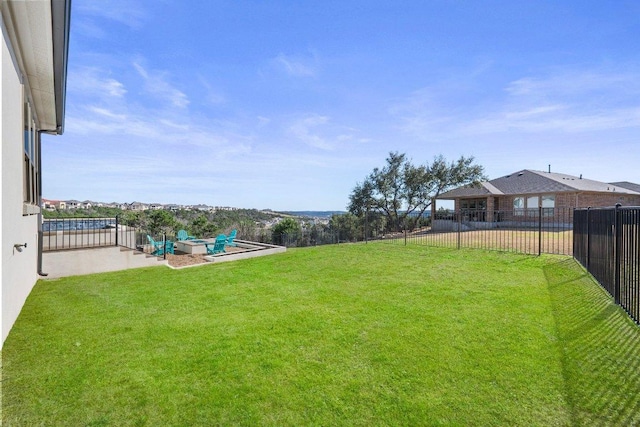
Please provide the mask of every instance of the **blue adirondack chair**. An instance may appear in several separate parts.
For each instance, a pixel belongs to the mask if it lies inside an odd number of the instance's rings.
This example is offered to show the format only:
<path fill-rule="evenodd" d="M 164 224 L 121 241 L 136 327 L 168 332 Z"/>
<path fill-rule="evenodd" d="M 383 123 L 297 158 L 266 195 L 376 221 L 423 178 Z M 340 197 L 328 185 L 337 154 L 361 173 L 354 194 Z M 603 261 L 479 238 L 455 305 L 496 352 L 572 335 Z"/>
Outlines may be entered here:
<path fill-rule="evenodd" d="M 207 254 L 212 255 L 219 253 L 223 253 L 226 252 L 225 247 L 227 241 L 227 237 L 223 234 L 219 234 L 216 239 L 214 243 L 205 243 Z"/>
<path fill-rule="evenodd" d="M 233 229 L 230 233 L 228 237 L 227 236 L 226 244 L 234 247 L 238 245 L 234 242 L 237 234 L 237 229 Z"/>
<path fill-rule="evenodd" d="M 193 240 L 196 238 L 193 236 L 188 235 L 187 231 L 182 229 L 178 231 L 177 238 L 178 241 L 189 240 Z"/>

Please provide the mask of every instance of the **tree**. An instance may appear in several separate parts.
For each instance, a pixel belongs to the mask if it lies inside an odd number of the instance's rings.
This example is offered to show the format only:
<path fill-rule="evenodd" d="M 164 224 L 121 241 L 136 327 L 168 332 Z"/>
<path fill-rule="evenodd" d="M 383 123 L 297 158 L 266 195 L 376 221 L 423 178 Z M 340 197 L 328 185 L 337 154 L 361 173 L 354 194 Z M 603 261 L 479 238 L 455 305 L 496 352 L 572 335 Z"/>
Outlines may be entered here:
<path fill-rule="evenodd" d="M 442 155 L 436 156 L 431 164 L 415 166 L 407 159 L 406 155 L 395 152 L 391 152 L 386 160 L 387 164 L 381 169 L 375 168 L 363 183 L 358 183 L 350 195 L 349 212 L 359 217 L 371 210 L 383 213 L 387 220 L 387 226 L 390 231 L 399 231 L 405 228 L 413 229 L 422 216 L 431 205 L 433 199 L 449 189 L 466 184 L 476 184 L 486 179 L 483 173 L 483 167 L 473 163 L 475 158 L 462 156 L 455 162 L 448 163 Z"/>
<path fill-rule="evenodd" d="M 345 214 L 335 214 L 331 216 L 329 223 L 330 229 L 337 234 L 338 241 L 351 241 L 356 239 L 357 237 L 359 225 L 359 217 L 351 213 L 347 213 Z"/>
<path fill-rule="evenodd" d="M 146 217 L 142 211 L 125 211 L 122 216 L 121 219 L 122 224 L 132 227 L 138 228 L 142 228 L 146 227 L 147 220 Z"/>
<path fill-rule="evenodd" d="M 190 222 L 189 229 L 192 234 L 200 238 L 204 238 L 213 237 L 216 233 L 216 228 L 213 223 L 209 222 L 208 218 L 204 214 L 200 214 Z"/>
<path fill-rule="evenodd" d="M 288 243 L 292 239 L 297 239 L 300 233 L 301 228 L 297 221 L 292 218 L 285 218 L 274 226 L 272 232 L 272 236 L 274 244 L 283 244 L 286 240 Z"/>
<path fill-rule="evenodd" d="M 173 215 L 169 212 L 165 210 L 153 210 L 148 215 L 148 225 L 149 231 L 153 234 L 164 233 L 173 232 L 176 224 L 176 221 Z"/>

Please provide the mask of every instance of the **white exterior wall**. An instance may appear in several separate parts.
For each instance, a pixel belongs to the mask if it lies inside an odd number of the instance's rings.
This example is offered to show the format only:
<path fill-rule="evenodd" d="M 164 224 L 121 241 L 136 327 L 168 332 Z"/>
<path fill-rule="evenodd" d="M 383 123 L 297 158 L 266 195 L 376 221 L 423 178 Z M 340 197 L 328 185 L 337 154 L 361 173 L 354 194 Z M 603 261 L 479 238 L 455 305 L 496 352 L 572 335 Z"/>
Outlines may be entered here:
<path fill-rule="evenodd" d="M 1 163 L 1 219 L 0 237 L 2 244 L 1 251 L 2 261 L 0 269 L 2 283 L 1 304 L 2 342 L 3 344 L 20 311 L 37 280 L 37 215 L 23 216 L 23 182 L 24 178 L 23 163 L 24 156 L 23 133 L 23 95 L 19 74 L 13 62 L 9 48 L 9 42 L 3 30 L 2 42 L 1 63 L 2 74 L 0 92 L 2 98 L 0 130 L 2 138 Z M 24 244 L 28 245 L 20 252 L 14 249 L 14 244 Z"/>

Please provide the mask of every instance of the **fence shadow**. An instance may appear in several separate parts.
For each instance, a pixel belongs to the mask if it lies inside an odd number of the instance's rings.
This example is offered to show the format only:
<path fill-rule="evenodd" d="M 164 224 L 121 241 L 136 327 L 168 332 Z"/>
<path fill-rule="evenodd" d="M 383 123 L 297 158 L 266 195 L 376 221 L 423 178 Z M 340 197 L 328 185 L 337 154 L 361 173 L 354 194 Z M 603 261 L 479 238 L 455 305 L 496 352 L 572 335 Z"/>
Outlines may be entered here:
<path fill-rule="evenodd" d="M 640 425 L 640 330 L 627 315 L 578 263 L 570 259 L 552 263 L 544 269 L 551 300 L 565 385 L 566 398 L 571 407 L 572 425 Z"/>

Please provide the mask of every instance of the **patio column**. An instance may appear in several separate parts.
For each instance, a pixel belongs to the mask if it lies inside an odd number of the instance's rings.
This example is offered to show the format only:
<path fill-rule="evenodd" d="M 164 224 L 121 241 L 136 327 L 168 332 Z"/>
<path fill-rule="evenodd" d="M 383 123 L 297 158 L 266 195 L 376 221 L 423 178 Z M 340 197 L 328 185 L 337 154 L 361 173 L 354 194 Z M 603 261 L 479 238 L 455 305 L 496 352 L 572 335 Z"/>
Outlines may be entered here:
<path fill-rule="evenodd" d="M 493 222 L 494 220 L 494 197 L 492 196 L 488 196 L 487 198 L 486 211 L 486 222 Z"/>
<path fill-rule="evenodd" d="M 432 198 L 431 205 L 431 217 L 432 223 L 433 225 L 433 220 L 435 219 L 436 209 L 436 199 L 434 198 Z"/>

